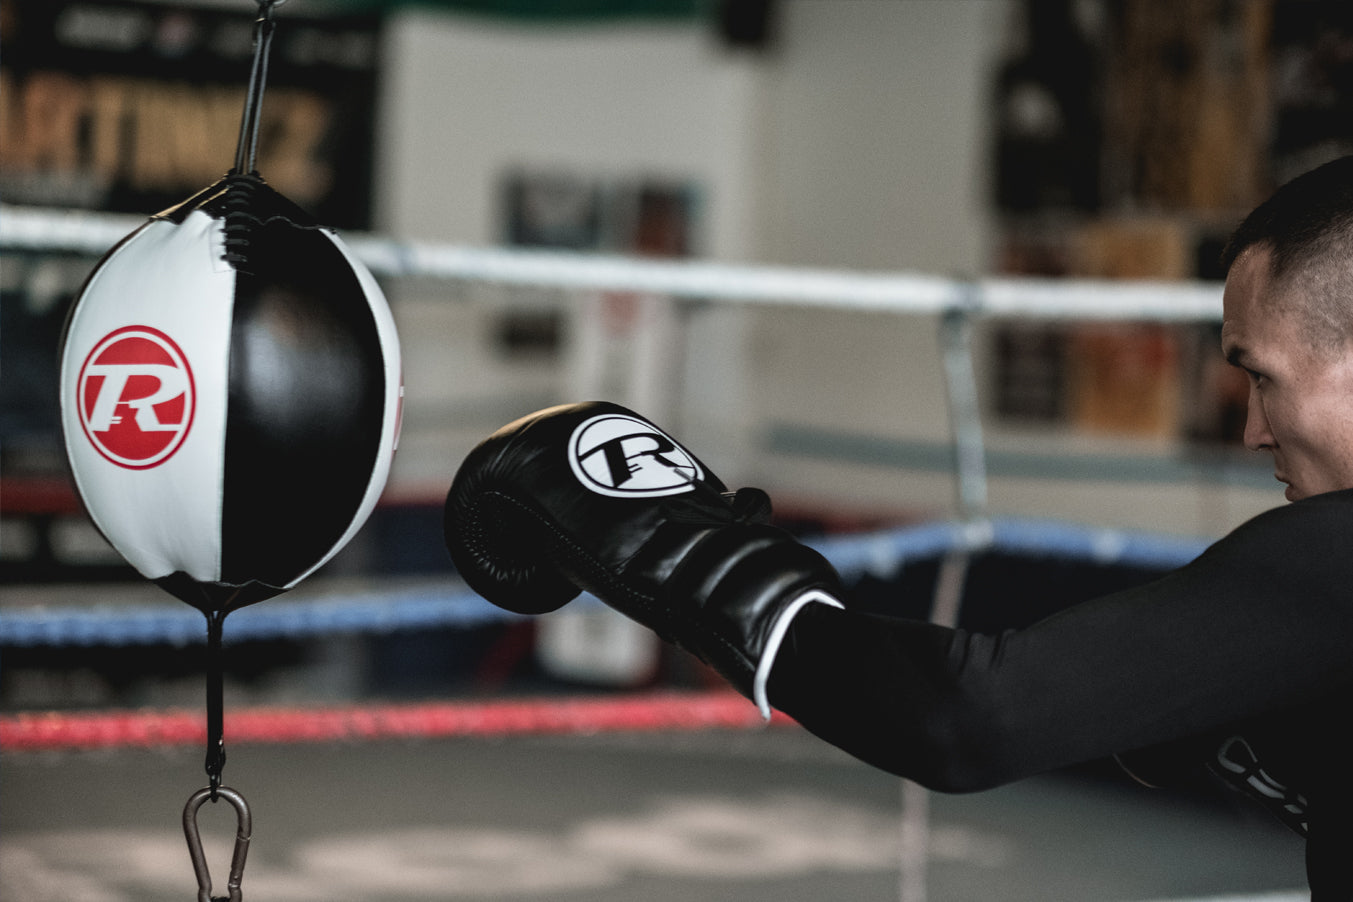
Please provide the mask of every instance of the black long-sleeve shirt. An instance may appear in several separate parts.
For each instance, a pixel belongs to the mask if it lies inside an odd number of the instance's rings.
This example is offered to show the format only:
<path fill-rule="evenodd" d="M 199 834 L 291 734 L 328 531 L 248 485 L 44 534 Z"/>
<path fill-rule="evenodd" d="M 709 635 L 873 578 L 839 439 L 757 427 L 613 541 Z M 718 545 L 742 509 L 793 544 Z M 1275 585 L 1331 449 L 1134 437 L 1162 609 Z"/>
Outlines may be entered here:
<path fill-rule="evenodd" d="M 1202 763 L 1251 793 L 1307 839 L 1307 869 L 1313 900 L 1353 899 L 1353 761 L 1345 723 L 1353 708 L 1353 489 L 1313 497 L 1261 514 L 1213 545 L 1195 561 L 1148 584 L 1079 604 L 1025 628 L 990 635 L 812 604 L 797 616 L 775 662 L 769 689 L 771 702 L 817 735 L 872 764 L 940 791 L 973 791 L 1076 763 L 1117 755 L 1155 771 Z"/>

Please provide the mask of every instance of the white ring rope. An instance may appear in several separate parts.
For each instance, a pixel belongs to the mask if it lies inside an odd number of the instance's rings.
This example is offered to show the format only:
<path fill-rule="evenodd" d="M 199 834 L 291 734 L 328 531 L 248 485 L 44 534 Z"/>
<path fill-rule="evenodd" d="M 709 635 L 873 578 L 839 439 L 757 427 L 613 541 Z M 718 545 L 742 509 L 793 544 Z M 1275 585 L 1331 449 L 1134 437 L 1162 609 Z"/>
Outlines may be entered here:
<path fill-rule="evenodd" d="M 1222 288 L 1216 283 L 1020 277 L 962 279 L 907 272 L 893 273 L 643 259 L 611 255 L 399 241 L 375 235 L 351 233 L 343 236 L 356 255 L 378 276 L 441 278 L 581 290 L 633 291 L 696 300 L 806 306 L 927 315 L 956 310 L 973 316 L 1054 320 L 1125 320 L 1163 322 L 1220 321 Z M 0 205 L 0 249 L 102 254 L 142 223 L 145 217 Z"/>

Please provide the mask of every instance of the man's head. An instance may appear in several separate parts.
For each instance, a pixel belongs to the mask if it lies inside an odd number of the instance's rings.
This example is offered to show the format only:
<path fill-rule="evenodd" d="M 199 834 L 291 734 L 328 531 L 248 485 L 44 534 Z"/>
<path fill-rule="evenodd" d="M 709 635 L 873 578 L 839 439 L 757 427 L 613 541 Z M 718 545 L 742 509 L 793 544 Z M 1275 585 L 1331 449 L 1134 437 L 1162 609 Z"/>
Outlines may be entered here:
<path fill-rule="evenodd" d="M 1246 219 L 1234 234 L 1222 259 L 1228 270 L 1222 342 L 1227 361 L 1245 370 L 1251 380 L 1245 443 L 1252 450 L 1267 450 L 1274 456 L 1275 476 L 1288 485 L 1286 496 L 1291 500 L 1353 486 L 1353 158 L 1344 158 L 1306 174 L 1285 185 Z"/>

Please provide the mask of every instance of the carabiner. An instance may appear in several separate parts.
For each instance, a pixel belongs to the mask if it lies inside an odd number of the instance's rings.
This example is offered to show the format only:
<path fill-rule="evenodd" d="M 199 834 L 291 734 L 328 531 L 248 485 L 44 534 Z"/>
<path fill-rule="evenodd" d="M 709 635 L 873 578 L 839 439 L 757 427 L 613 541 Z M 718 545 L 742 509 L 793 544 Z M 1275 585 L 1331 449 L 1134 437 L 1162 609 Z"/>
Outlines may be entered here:
<path fill-rule="evenodd" d="M 183 827 L 199 889 L 197 898 L 199 902 L 241 902 L 241 883 L 252 829 L 251 814 L 247 803 L 241 794 L 227 787 L 217 786 L 200 789 L 190 797 L 183 812 Z M 227 800 L 235 809 L 237 820 L 237 830 L 230 871 L 227 884 L 228 896 L 213 898 L 212 893 L 212 883 L 197 823 L 197 814 L 203 803 L 219 797 Z"/>

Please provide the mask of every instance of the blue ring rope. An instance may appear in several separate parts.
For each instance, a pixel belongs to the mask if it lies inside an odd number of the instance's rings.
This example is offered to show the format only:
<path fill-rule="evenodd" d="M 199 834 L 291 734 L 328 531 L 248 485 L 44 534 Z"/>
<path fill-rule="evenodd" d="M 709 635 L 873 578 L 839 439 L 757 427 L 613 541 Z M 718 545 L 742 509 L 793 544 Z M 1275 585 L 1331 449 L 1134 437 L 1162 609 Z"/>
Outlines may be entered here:
<path fill-rule="evenodd" d="M 949 554 L 994 552 L 1030 557 L 1165 570 L 1185 565 L 1205 549 L 1208 540 L 1086 527 L 1061 522 L 1020 519 L 994 519 L 968 523 L 940 522 L 878 532 L 825 538 L 810 543 L 834 564 L 848 584 L 867 574 L 886 579 L 901 572 L 905 567 Z M 401 630 L 477 627 L 518 617 L 488 603 L 453 579 L 443 584 L 288 600 L 276 599 L 239 610 L 229 617 L 227 632 L 231 641 L 305 638 L 340 633 L 389 633 Z M 205 618 L 190 606 L 165 602 L 159 604 L 13 608 L 0 611 L 0 646 L 108 646 L 149 644 L 186 645 L 206 641 Z"/>

